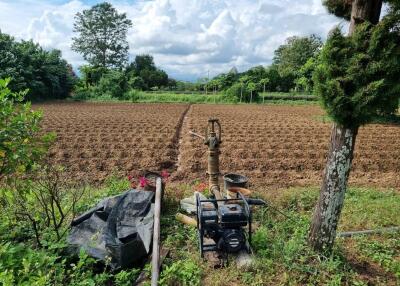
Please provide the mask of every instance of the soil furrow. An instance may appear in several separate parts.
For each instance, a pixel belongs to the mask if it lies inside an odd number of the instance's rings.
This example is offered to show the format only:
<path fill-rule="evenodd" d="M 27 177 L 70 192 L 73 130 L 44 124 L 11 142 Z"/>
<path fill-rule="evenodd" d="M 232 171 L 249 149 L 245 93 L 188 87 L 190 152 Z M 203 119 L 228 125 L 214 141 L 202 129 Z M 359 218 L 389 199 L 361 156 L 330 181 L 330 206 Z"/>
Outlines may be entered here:
<path fill-rule="evenodd" d="M 192 105 L 190 103 L 188 106 L 182 114 L 177 126 L 176 133 L 174 137 L 174 141 L 176 148 L 176 150 L 175 171 L 179 171 L 180 169 L 181 153 L 181 149 L 183 137 L 182 131 L 183 127 L 187 120 L 187 117 Z"/>

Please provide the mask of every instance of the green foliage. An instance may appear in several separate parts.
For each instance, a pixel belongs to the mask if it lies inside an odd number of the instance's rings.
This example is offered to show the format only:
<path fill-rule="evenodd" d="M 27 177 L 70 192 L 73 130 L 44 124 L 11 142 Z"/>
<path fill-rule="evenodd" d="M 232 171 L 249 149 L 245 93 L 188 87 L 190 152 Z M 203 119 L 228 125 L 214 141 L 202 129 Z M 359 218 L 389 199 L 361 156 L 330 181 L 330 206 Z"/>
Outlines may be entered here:
<path fill-rule="evenodd" d="M 323 0 L 323 4 L 328 10 L 331 14 L 333 14 L 338 17 L 343 18 L 347 20 L 350 20 L 352 5 L 353 0 Z"/>
<path fill-rule="evenodd" d="M 321 258 L 308 247 L 306 239 L 309 226 L 309 219 L 318 197 L 318 189 L 290 189 L 279 193 L 279 198 L 272 194 L 271 203 L 274 208 L 256 210 L 254 220 L 261 223 L 253 236 L 253 245 L 258 262 L 252 270 L 253 277 L 261 271 L 265 272 L 263 265 L 269 264 L 268 268 L 273 274 L 262 276 L 284 277 L 285 284 L 294 285 L 364 285 L 357 273 L 348 262 L 342 249 L 342 243 L 347 242 L 340 240 L 330 257 Z M 399 219 L 396 215 L 399 211 L 399 204 L 400 196 L 394 192 L 386 192 L 370 189 L 349 188 L 350 197 L 344 207 L 343 215 L 340 224 L 340 229 L 349 229 L 378 228 L 388 225 L 398 225 Z M 382 265 L 388 272 L 397 275 L 399 264 L 398 258 L 400 247 L 398 236 L 393 233 L 392 238 L 385 238 L 383 244 L 372 243 L 369 237 L 364 238 L 358 243 L 360 251 Z M 276 206 L 289 217 L 284 217 L 275 211 Z"/>
<path fill-rule="evenodd" d="M 161 274 L 159 282 L 160 285 L 173 285 L 192 286 L 201 285 L 200 282 L 201 274 L 201 270 L 198 265 L 194 260 L 190 259 L 186 259 L 184 260 L 179 260 L 165 267 Z"/>
<path fill-rule="evenodd" d="M 5 78 L 9 77 L 14 80 L 10 83 L 10 88 L 15 91 L 22 91 L 28 89 L 27 96 L 30 99 L 55 99 L 67 97 L 71 91 L 76 80 L 76 77 L 71 67 L 66 61 L 61 58 L 61 52 L 57 50 L 46 51 L 39 46 L 31 41 L 26 41 L 16 42 L 14 38 L 0 31 L 0 78 Z"/>
<path fill-rule="evenodd" d="M 342 229 L 346 230 L 357 229 L 374 229 L 382 227 L 389 227 L 393 225 L 400 225 L 400 216 L 398 215 L 400 212 L 400 197 L 395 190 L 378 192 L 377 191 L 365 188 L 350 188 L 346 193 L 346 205 L 349 206 L 343 209 L 341 216 Z M 352 222 L 351 225 L 347 225 L 343 222 Z"/>
<path fill-rule="evenodd" d="M 314 88 L 314 84 L 312 76 L 318 64 L 318 59 L 314 57 L 310 57 L 307 61 L 300 69 L 298 74 L 298 78 L 295 80 L 296 86 L 297 89 L 308 93 L 312 93 Z"/>
<path fill-rule="evenodd" d="M 166 208 L 163 209 L 161 234 L 164 245 L 170 249 L 170 257 L 164 260 L 159 285 L 273 285 L 277 284 L 292 285 L 363 285 L 375 283 L 374 277 L 365 272 L 359 273 L 347 258 L 348 245 L 343 245 L 348 241 L 356 247 L 357 259 L 362 265 L 373 262 L 380 265 L 387 273 L 389 278 L 396 274 L 398 278 L 399 266 L 398 261 L 400 246 L 398 235 L 394 234 L 374 239 L 368 237 L 340 240 L 332 255 L 323 259 L 311 250 L 306 243 L 306 236 L 309 225 L 309 218 L 318 196 L 318 188 L 307 188 L 283 190 L 278 193 L 262 192 L 261 195 L 270 202 L 271 207 L 258 207 L 254 210 L 255 232 L 253 236 L 253 245 L 255 262 L 250 267 L 237 270 L 235 262 L 221 269 L 214 269 L 199 259 L 196 229 L 176 222 L 174 216 L 179 207 L 179 200 L 177 196 L 180 186 L 174 186 L 172 190 L 167 188 L 165 196 Z M 0 285 L 131 285 L 139 273 L 139 269 L 127 269 L 117 272 L 111 272 L 108 268 L 101 265 L 82 251 L 78 257 L 71 257 L 66 252 L 64 242 L 56 243 L 50 240 L 46 248 L 41 249 L 33 248 L 28 239 L 23 238 L 26 230 L 21 229 L 17 240 L 24 240 L 23 244 L 10 238 L 5 229 L 19 230 L 4 224 L 8 217 L 3 211 L 0 215 Z M 389 216 L 396 225 L 400 196 L 394 191 L 381 191 L 369 189 L 350 188 L 348 195 L 350 200 L 344 207 L 343 218 L 341 228 L 357 228 L 362 220 L 369 223 L 364 226 L 384 226 L 386 220 L 378 216 L 386 217 L 389 213 L 381 210 L 393 209 Z M 104 197 L 118 194 L 129 187 L 129 182 L 112 177 L 101 187 L 89 188 L 77 206 L 77 211 L 82 212 L 93 206 Z M 289 218 L 277 213 L 273 207 L 279 207 Z M 193 191 L 185 185 L 184 193 L 188 194 Z M 384 285 L 394 281 L 377 280 Z"/>
<path fill-rule="evenodd" d="M 10 176 L 18 174 L 23 174 L 31 170 L 36 162 L 42 157 L 47 150 L 47 146 L 52 140 L 54 136 L 51 134 L 43 136 L 39 136 L 41 113 L 37 111 L 32 111 L 30 103 L 22 103 L 27 91 L 15 93 L 11 91 L 8 87 L 11 79 L 0 79 L 0 171 L 0 180 L 6 176 Z"/>
<path fill-rule="evenodd" d="M 105 73 L 107 73 L 108 69 L 104 67 L 95 67 L 88 65 L 82 65 L 79 69 L 82 74 L 82 78 L 81 81 L 84 85 L 83 86 L 87 88 L 90 86 L 93 86 L 97 84 Z"/>
<path fill-rule="evenodd" d="M 244 102 L 249 102 L 250 100 L 250 91 L 247 85 L 248 84 L 240 83 L 235 83 L 225 91 L 225 93 L 228 97 L 235 98 L 236 98 L 236 100 Z"/>
<path fill-rule="evenodd" d="M 363 237 L 357 240 L 357 245 L 363 254 L 370 258 L 381 266 L 387 271 L 392 273 L 400 280 L 400 240 L 397 234 L 387 235 L 386 240 L 382 242 L 378 240 L 370 239 Z"/>
<path fill-rule="evenodd" d="M 141 270 L 133 268 L 135 269 L 127 270 L 122 270 L 114 276 L 115 278 L 115 285 L 118 286 L 131 286 L 138 276 L 140 273 L 140 271 Z"/>
<path fill-rule="evenodd" d="M 320 38 L 314 35 L 307 37 L 300 37 L 294 36 L 287 39 L 285 44 L 281 45 L 274 53 L 274 58 L 273 60 L 278 69 L 279 73 L 282 77 L 291 77 L 295 78 L 297 75 L 299 69 L 306 63 L 308 59 L 314 57 L 318 52 L 322 45 L 322 42 Z"/>
<path fill-rule="evenodd" d="M 124 73 L 116 70 L 110 70 L 103 74 L 103 75 L 100 79 L 98 84 L 94 88 L 94 92 L 96 96 L 100 96 L 107 95 L 113 98 L 123 98 L 124 93 L 128 91 L 128 84 L 127 79 Z"/>
<path fill-rule="evenodd" d="M 150 55 L 145 54 L 143 55 L 136 55 L 134 62 L 130 63 L 126 69 L 126 73 L 129 75 L 130 86 L 135 89 L 147 90 L 154 89 L 159 89 L 165 87 L 169 85 L 168 75 L 163 70 L 156 68 L 153 57 Z"/>
<path fill-rule="evenodd" d="M 127 31 L 132 26 L 132 22 L 127 18 L 125 13 L 119 13 L 110 3 L 105 2 L 95 5 L 89 9 L 82 12 L 77 13 L 75 17 L 74 32 L 79 34 L 73 38 L 72 50 L 82 54 L 84 59 L 89 62 L 92 66 L 99 67 L 121 67 L 128 61 L 128 43 L 126 40 Z"/>
<path fill-rule="evenodd" d="M 0 242 L 0 284 L 5 286 L 20 285 L 48 285 L 52 282 L 56 284 L 62 284 L 62 279 L 60 279 L 64 271 L 62 267 L 58 264 L 62 264 L 66 261 L 59 262 L 60 258 L 55 253 L 47 252 L 44 250 L 34 250 L 21 243 L 15 244 L 11 244 L 10 242 L 4 243 Z"/>
<path fill-rule="evenodd" d="M 386 16 L 376 26 L 366 23 L 358 26 L 354 34 L 350 37 L 343 36 L 338 28 L 332 31 L 322 51 L 319 64 L 314 74 L 315 90 L 320 97 L 324 108 L 332 119 L 343 126 L 357 126 L 368 123 L 374 118 L 393 113 L 398 107 L 400 92 L 400 85 L 398 78 L 400 71 L 400 55 L 398 43 L 400 42 L 399 24 L 400 12 L 392 12 Z"/>
<path fill-rule="evenodd" d="M 2 208 L 0 215 L 0 285 L 8 286 L 19 285 L 69 285 L 73 286 L 88 285 L 131 285 L 139 273 L 139 269 L 125 269 L 118 272 L 110 272 L 107 266 L 102 265 L 82 250 L 78 257 L 73 257 L 68 254 L 64 236 L 59 242 L 50 229 L 45 229 L 43 235 L 46 239 L 42 249 L 33 244 L 31 239 L 33 235 L 29 229 L 24 227 L 29 223 L 25 220 L 16 220 L 9 214 L 14 210 Z M 129 188 L 129 181 L 110 178 L 102 188 L 88 188 L 76 206 L 76 212 L 84 212 L 105 197 L 115 195 Z M 76 188 L 66 188 L 64 194 L 69 195 L 76 192 Z M 72 205 L 69 200 L 63 202 L 65 209 Z M 65 222 L 66 227 L 70 223 L 72 216 L 68 216 Z M 41 187 L 39 184 L 31 187 Z M 41 208 L 40 203 L 36 207 Z M 2 188 L 0 192 L 4 193 Z"/>

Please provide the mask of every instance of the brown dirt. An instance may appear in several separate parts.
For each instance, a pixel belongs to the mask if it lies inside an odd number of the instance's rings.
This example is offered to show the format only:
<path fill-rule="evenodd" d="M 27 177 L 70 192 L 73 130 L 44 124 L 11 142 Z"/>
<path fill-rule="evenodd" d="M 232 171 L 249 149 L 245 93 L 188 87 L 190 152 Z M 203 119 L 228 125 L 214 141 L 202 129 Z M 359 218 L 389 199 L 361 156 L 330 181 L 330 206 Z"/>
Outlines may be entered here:
<path fill-rule="evenodd" d="M 220 168 L 222 173 L 233 172 L 243 174 L 249 177 L 253 185 L 268 188 L 276 188 L 319 184 L 322 176 L 329 140 L 331 123 L 325 123 L 320 119 L 324 113 L 318 106 L 272 106 L 228 105 L 193 105 L 188 115 L 188 121 L 185 126 L 182 153 L 182 169 L 187 179 L 203 177 L 206 169 L 206 158 L 205 147 L 200 140 L 192 137 L 188 133 L 189 129 L 203 134 L 208 118 L 212 116 L 219 118 L 223 129 L 223 141 L 221 151 Z M 400 137 L 400 127 L 388 125 L 369 125 L 360 129 L 356 145 L 355 156 L 350 180 L 350 184 L 384 187 L 400 188 L 400 149 L 397 144 Z"/>
<path fill-rule="evenodd" d="M 182 104 L 136 104 L 106 103 L 51 103 L 47 104 L 35 105 L 36 109 L 42 109 L 44 113 L 43 128 L 45 132 L 55 131 L 57 135 L 56 144 L 50 149 L 49 156 L 52 162 L 65 166 L 69 174 L 77 180 L 88 180 L 92 182 L 101 182 L 111 175 L 124 176 L 132 171 L 141 170 L 160 170 L 165 169 L 174 170 L 177 156 L 177 138 L 176 131 L 181 124 L 181 116 L 189 105 Z"/>
<path fill-rule="evenodd" d="M 245 105 L 192 105 L 182 122 L 184 113 L 188 110 L 188 105 L 182 104 L 71 103 L 52 103 L 34 106 L 44 110 L 43 126 L 45 131 L 56 131 L 58 138 L 49 155 L 53 162 L 66 166 L 71 175 L 77 179 L 86 178 L 95 182 L 101 182 L 111 174 L 122 176 L 134 170 L 150 169 L 155 170 L 167 169 L 175 170 L 179 154 L 180 167 L 174 176 L 175 180 L 191 180 L 197 178 L 205 178 L 206 164 L 206 147 L 201 140 L 191 137 L 188 133 L 189 129 L 203 134 L 209 117 L 219 117 L 223 130 L 223 140 L 220 160 L 222 173 L 233 172 L 247 175 L 254 187 L 276 188 L 319 184 L 324 166 L 329 140 L 331 123 L 325 123 L 319 119 L 325 113 L 317 106 L 267 106 Z M 369 125 L 359 130 L 350 184 L 357 185 L 400 188 L 400 149 L 397 144 L 400 137 L 400 127 L 391 125 Z"/>

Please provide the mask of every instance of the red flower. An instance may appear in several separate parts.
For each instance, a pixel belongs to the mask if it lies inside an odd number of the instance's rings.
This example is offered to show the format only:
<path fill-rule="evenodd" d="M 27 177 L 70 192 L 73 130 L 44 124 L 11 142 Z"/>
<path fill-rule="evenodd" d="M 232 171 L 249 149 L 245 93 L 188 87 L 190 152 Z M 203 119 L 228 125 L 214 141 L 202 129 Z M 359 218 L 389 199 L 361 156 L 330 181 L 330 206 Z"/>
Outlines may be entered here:
<path fill-rule="evenodd" d="M 167 170 L 163 170 L 161 173 L 162 178 L 165 180 L 167 180 L 168 179 L 170 175 Z"/>
<path fill-rule="evenodd" d="M 148 179 L 144 177 L 140 177 L 139 182 L 141 188 L 142 186 L 142 188 L 149 184 L 149 180 Z"/>

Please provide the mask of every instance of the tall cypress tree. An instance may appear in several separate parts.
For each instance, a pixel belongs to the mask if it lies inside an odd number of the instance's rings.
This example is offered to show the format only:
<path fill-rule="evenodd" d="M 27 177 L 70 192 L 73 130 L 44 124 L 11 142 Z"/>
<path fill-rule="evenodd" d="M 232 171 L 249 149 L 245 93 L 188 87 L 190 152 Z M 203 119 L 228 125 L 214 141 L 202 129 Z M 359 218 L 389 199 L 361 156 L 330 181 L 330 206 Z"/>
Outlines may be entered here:
<path fill-rule="evenodd" d="M 336 234 L 336 230 L 343 204 L 352 162 L 357 134 L 360 126 L 371 122 L 375 117 L 392 113 L 397 109 L 400 95 L 400 85 L 398 78 L 400 71 L 400 12 L 396 1 L 388 1 L 391 8 L 388 14 L 379 21 L 382 4 L 382 0 L 327 0 L 323 2 L 330 12 L 350 20 L 349 31 L 347 37 L 342 35 L 339 28 L 333 29 L 321 53 L 319 65 L 314 73 L 315 89 L 321 100 L 323 106 L 334 122 L 332 129 L 328 156 L 319 198 L 314 213 L 309 235 L 309 244 L 316 250 L 320 252 L 331 251 Z"/>

